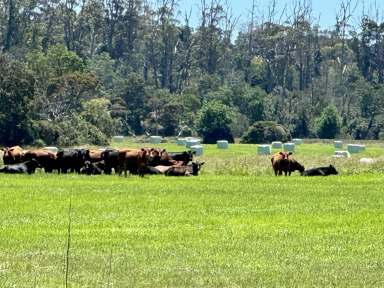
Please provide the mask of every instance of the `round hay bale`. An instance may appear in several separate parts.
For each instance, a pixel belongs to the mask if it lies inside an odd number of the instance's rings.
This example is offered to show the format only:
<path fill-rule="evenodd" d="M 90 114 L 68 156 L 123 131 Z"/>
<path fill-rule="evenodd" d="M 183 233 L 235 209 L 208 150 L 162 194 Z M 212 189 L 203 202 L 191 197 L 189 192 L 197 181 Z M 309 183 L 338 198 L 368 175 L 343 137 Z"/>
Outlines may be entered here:
<path fill-rule="evenodd" d="M 347 149 L 351 154 L 354 153 L 359 153 L 365 150 L 365 145 L 355 144 L 349 144 L 347 145 Z"/>
<path fill-rule="evenodd" d="M 192 146 L 199 145 L 201 144 L 200 139 L 194 138 L 187 138 L 186 142 L 186 146 L 187 148 L 191 148 Z"/>
<path fill-rule="evenodd" d="M 350 152 L 346 151 L 335 151 L 333 157 L 334 158 L 349 158 L 351 157 Z"/>
<path fill-rule="evenodd" d="M 362 158 L 358 161 L 362 164 L 372 164 L 376 162 L 376 160 L 371 158 Z"/>
<path fill-rule="evenodd" d="M 218 140 L 217 143 L 217 148 L 220 149 L 228 149 L 229 145 L 227 140 Z"/>
<path fill-rule="evenodd" d="M 285 152 L 294 152 L 295 150 L 295 143 L 284 143 L 283 148 Z"/>
<path fill-rule="evenodd" d="M 303 144 L 303 140 L 299 138 L 296 138 L 292 139 L 292 141 L 295 145 L 299 145 Z"/>
<path fill-rule="evenodd" d="M 150 136 L 150 143 L 153 144 L 160 144 L 162 140 L 162 137 L 160 136 Z"/>
<path fill-rule="evenodd" d="M 281 149 L 283 145 L 284 144 L 280 141 L 276 141 L 272 142 L 272 148 L 275 149 Z"/>
<path fill-rule="evenodd" d="M 260 155 L 270 155 L 271 153 L 271 146 L 269 145 L 258 145 L 257 149 L 257 153 Z"/>
<path fill-rule="evenodd" d="M 187 140 L 184 138 L 178 138 L 177 141 L 177 145 L 182 146 L 186 146 Z"/>
<path fill-rule="evenodd" d="M 196 157 L 197 156 L 199 156 L 203 155 L 203 146 L 201 145 L 194 145 L 190 147 L 193 152 L 195 152 Z"/>
<path fill-rule="evenodd" d="M 343 147 L 343 141 L 334 141 L 334 147 L 338 149 L 344 148 Z"/>
<path fill-rule="evenodd" d="M 113 136 L 112 140 L 116 142 L 123 142 L 124 140 L 124 136 Z"/>

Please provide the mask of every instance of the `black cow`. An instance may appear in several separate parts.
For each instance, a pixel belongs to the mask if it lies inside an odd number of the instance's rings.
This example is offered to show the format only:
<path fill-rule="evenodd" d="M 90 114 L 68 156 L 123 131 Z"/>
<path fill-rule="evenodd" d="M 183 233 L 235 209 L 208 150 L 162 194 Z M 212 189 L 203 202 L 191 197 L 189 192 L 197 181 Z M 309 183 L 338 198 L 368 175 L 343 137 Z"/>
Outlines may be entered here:
<path fill-rule="evenodd" d="M 60 150 L 57 154 L 57 164 L 59 172 L 60 173 L 67 173 L 68 171 L 80 173 L 85 164 L 85 154 L 86 150 L 82 149 L 66 149 L 64 150 Z"/>
<path fill-rule="evenodd" d="M 107 149 L 101 153 L 101 158 L 103 162 L 104 160 L 104 173 L 109 175 L 112 173 L 112 169 L 114 169 L 116 174 L 117 169 L 118 171 L 119 163 L 119 151 L 115 149 Z"/>
<path fill-rule="evenodd" d="M 194 162 L 189 165 L 181 166 L 173 166 L 168 169 L 165 173 L 166 176 L 198 176 L 199 170 L 200 172 L 201 166 L 205 163 L 203 162 Z"/>
<path fill-rule="evenodd" d="M 17 174 L 23 174 L 27 173 L 30 174 L 35 173 L 35 171 L 38 166 L 38 162 L 34 159 L 32 159 L 32 160 L 17 164 L 11 164 L 4 167 L 0 169 L 0 173 Z"/>
<path fill-rule="evenodd" d="M 88 160 L 86 161 L 85 162 L 85 166 L 81 169 L 81 173 L 83 174 L 92 175 L 101 175 L 103 172 L 105 168 L 104 161 L 94 162 Z"/>
<path fill-rule="evenodd" d="M 323 167 L 319 167 L 306 170 L 303 173 L 302 171 L 302 176 L 322 176 L 337 175 L 338 173 L 334 166 L 332 165 L 328 165 L 330 166 Z"/>
<path fill-rule="evenodd" d="M 196 151 L 194 151 L 188 150 L 190 151 L 176 152 L 168 152 L 169 157 L 173 160 L 178 161 L 182 161 L 183 163 L 183 165 L 187 165 L 189 162 L 193 161 L 193 157 L 196 153 Z"/>

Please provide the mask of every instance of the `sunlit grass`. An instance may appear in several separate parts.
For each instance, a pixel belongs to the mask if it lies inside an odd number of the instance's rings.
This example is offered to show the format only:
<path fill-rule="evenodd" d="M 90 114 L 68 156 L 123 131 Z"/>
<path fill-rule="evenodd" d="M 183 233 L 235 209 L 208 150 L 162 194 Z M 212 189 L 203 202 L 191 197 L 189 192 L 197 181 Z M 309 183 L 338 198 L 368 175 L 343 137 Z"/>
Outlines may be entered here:
<path fill-rule="evenodd" d="M 383 195 L 384 175 L 339 176 L 326 178 L 213 176 L 205 175 L 195 178 L 139 177 L 51 175 L 38 174 L 33 176 L 0 176 L 0 217 L 1 221 L 0 246 L 0 282 L 3 287 L 56 287 L 63 286 L 69 199 L 72 199 L 72 240 L 70 254 L 69 284 L 73 287 L 121 287 L 238 287 L 263 286 L 272 287 L 293 286 L 308 287 L 319 286 L 378 287 L 383 285 L 384 275 Z"/>

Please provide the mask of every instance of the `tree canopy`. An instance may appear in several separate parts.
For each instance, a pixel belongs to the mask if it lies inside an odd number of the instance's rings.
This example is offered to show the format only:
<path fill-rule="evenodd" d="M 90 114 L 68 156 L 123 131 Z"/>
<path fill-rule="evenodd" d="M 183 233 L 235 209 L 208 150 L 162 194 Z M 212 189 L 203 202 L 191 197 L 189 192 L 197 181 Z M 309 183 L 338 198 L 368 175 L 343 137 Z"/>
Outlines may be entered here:
<path fill-rule="evenodd" d="M 377 139 L 384 134 L 384 23 L 375 17 L 361 16 L 359 27 L 352 27 L 350 12 L 351 0 L 342 0 L 333 30 L 322 30 L 313 20 L 313 12 L 308 0 L 295 1 L 291 14 L 276 20 L 277 7 L 272 5 L 265 12 L 253 2 L 249 19 L 234 18 L 229 0 L 201 1 L 198 26 L 191 27 L 189 12 L 180 20 L 180 8 L 178 0 L 150 2 L 139 0 L 51 0 L 43 1 L 7 0 L 0 2 L 0 140 L 3 145 L 38 142 L 48 144 L 76 145 L 83 142 L 106 143 L 113 133 L 136 135 L 145 133 L 172 136 L 186 130 L 207 135 L 213 131 L 227 131 L 220 137 L 240 137 L 256 121 L 273 121 L 286 127 L 294 137 L 351 137 L 357 139 Z M 205 136 L 213 141 L 217 137 Z"/>

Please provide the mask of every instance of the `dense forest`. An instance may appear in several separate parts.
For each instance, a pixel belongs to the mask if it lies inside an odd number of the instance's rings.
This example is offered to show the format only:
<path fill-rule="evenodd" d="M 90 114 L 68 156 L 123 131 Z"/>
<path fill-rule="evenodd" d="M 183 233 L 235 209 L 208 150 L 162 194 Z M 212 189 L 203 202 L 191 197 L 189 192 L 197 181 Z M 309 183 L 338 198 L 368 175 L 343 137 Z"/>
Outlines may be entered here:
<path fill-rule="evenodd" d="M 294 137 L 304 137 L 370 139 L 384 139 L 384 23 L 362 13 L 358 27 L 352 27 L 353 0 L 342 0 L 331 31 L 322 30 L 313 14 L 310 0 L 297 0 L 292 7 L 279 11 L 274 0 L 264 10 L 251 0 L 249 19 L 235 17 L 230 2 L 226 0 L 199 0 L 199 25 L 191 25 L 191 12 L 182 10 L 177 0 L 158 0 L 153 3 L 143 0 L 1 0 L 0 5 L 0 141 L 2 145 L 24 144 L 68 146 L 89 143 L 104 145 L 114 135 L 140 135 L 145 134 L 169 136 L 194 134 L 203 135 L 207 142 L 222 138 L 241 137 L 255 123 L 261 121 L 273 121 L 285 127 Z"/>

